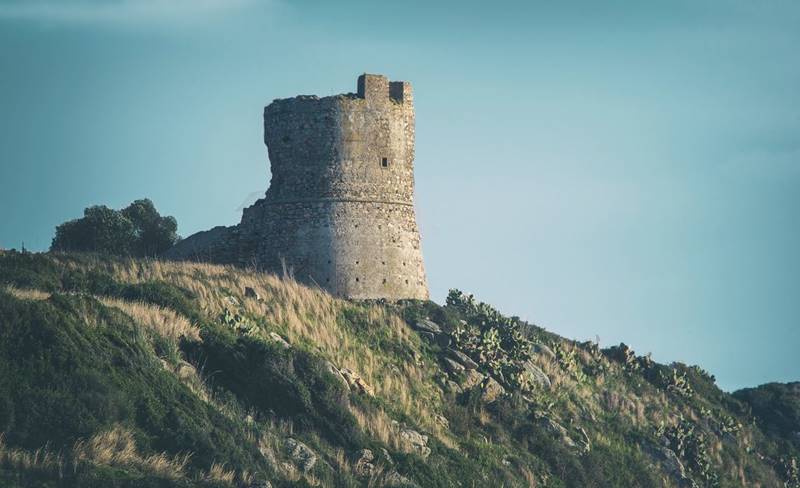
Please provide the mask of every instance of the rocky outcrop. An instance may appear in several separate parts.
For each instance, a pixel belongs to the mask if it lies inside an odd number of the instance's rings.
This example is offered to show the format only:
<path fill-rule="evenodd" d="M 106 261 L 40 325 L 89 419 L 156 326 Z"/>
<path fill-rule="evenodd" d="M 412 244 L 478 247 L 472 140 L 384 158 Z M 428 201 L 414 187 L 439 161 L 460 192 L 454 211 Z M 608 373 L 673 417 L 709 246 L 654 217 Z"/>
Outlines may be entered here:
<path fill-rule="evenodd" d="M 484 382 L 482 388 L 482 393 L 481 398 L 485 403 L 490 403 L 496 400 L 506 393 L 506 392 L 502 385 L 489 375 Z"/>
<path fill-rule="evenodd" d="M 434 322 L 428 319 L 421 319 L 414 324 L 414 328 L 419 331 L 423 332 L 427 332 L 433 334 L 441 334 L 442 330 L 440 326 Z"/>
<path fill-rule="evenodd" d="M 529 376 L 534 384 L 541 388 L 545 389 L 549 389 L 551 386 L 551 382 L 548 376 L 537 366 L 529 360 L 523 363 L 523 367 L 525 371 Z"/>
<path fill-rule="evenodd" d="M 344 367 L 343 369 L 339 370 L 342 376 L 346 381 L 349 386 L 350 390 L 360 394 L 364 394 L 370 396 L 375 396 L 374 389 L 362 378 L 358 374 L 351 370 Z"/>
<path fill-rule="evenodd" d="M 287 349 L 291 347 L 289 343 L 281 336 L 278 334 L 274 332 L 269 332 L 268 336 L 270 340 Z"/>
<path fill-rule="evenodd" d="M 452 344 L 452 340 L 449 334 L 443 331 L 439 325 L 429 319 L 420 319 L 412 324 L 412 327 L 426 340 L 431 343 L 437 344 L 440 348 L 449 348 Z"/>
<path fill-rule="evenodd" d="M 539 355 L 544 357 L 552 361 L 556 361 L 556 356 L 554 352 L 553 352 L 551 348 L 543 344 L 533 344 L 531 348 L 532 354 Z"/>
<path fill-rule="evenodd" d="M 293 438 L 290 438 L 285 441 L 285 446 L 287 453 L 295 466 L 296 466 L 303 472 L 309 472 L 314 466 L 318 460 L 316 453 L 303 443 Z"/>
<path fill-rule="evenodd" d="M 329 372 L 338 380 L 342 383 L 344 387 L 348 390 L 350 389 L 350 384 L 344 376 L 340 371 L 334 364 L 329 361 L 326 361 L 326 366 Z"/>
<path fill-rule="evenodd" d="M 544 429 L 568 447 L 573 448 L 577 447 L 577 445 L 569 435 L 566 429 L 562 425 L 548 417 L 546 416 L 540 418 L 539 423 Z"/>
<path fill-rule="evenodd" d="M 642 450 L 656 462 L 662 466 L 668 474 L 670 474 L 675 481 L 677 481 L 679 486 L 692 486 L 684 466 L 674 451 L 666 447 L 652 444 L 646 444 L 642 446 Z"/>
<path fill-rule="evenodd" d="M 362 449 L 355 452 L 350 455 L 350 463 L 351 461 L 353 471 L 360 477 L 370 477 L 376 472 L 375 457 L 372 451 L 368 449 Z"/>
<path fill-rule="evenodd" d="M 467 369 L 463 365 L 445 356 L 442 360 L 447 371 L 453 375 L 457 375 L 464 372 Z"/>
<path fill-rule="evenodd" d="M 383 481 L 386 486 L 396 488 L 415 488 L 420 486 L 408 478 L 400 474 L 398 471 L 394 470 L 384 476 Z"/>
<path fill-rule="evenodd" d="M 402 428 L 400 431 L 400 437 L 412 451 L 419 455 L 423 458 L 427 458 L 430 454 L 431 450 L 428 446 L 428 436 L 409 428 Z"/>
<path fill-rule="evenodd" d="M 486 375 L 483 374 L 474 369 L 466 370 L 461 386 L 466 389 L 470 389 L 476 386 L 481 384 L 486 379 Z"/>
<path fill-rule="evenodd" d="M 451 395 L 459 395 L 463 392 L 463 388 L 459 384 L 452 380 L 445 378 L 440 381 L 443 391 Z"/>
<path fill-rule="evenodd" d="M 450 347 L 447 351 L 448 356 L 459 363 L 466 369 L 477 369 L 479 365 L 473 360 L 468 356 L 462 352 L 451 348 Z"/>
<path fill-rule="evenodd" d="M 375 396 L 374 389 L 359 375 L 355 372 L 347 368 L 338 369 L 334 364 L 327 360 L 326 365 L 329 372 L 342 382 L 343 385 L 349 390 L 355 393 L 371 396 Z"/>

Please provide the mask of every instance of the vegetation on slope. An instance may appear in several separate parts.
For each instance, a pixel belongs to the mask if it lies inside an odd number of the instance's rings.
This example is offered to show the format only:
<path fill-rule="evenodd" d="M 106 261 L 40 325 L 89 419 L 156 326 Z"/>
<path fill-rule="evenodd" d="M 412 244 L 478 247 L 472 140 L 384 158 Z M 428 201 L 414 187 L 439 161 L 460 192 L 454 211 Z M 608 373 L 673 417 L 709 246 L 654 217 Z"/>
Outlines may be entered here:
<path fill-rule="evenodd" d="M 431 302 L 359 303 L 335 299 L 323 292 L 263 273 L 218 266 L 72 254 L 36 254 L 5 252 L 0 259 L 0 486 L 578 486 L 798 486 L 798 391 L 780 386 L 728 395 L 717 388 L 712 377 L 697 367 L 657 364 L 622 345 L 602 351 L 596 344 L 573 342 L 501 313 L 461 292 L 452 291 L 444 307 Z"/>

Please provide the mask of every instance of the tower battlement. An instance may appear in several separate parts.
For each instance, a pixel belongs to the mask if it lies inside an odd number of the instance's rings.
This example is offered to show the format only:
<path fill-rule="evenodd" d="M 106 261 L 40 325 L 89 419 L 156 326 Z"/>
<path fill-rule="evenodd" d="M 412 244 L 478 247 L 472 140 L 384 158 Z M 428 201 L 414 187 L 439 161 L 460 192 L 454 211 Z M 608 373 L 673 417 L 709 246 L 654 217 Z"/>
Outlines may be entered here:
<path fill-rule="evenodd" d="M 359 75 L 357 82 L 357 96 L 363 99 L 380 102 L 387 100 L 392 100 L 398 103 L 413 103 L 413 99 L 411 83 L 403 81 L 390 81 L 384 75 L 366 74 Z"/>

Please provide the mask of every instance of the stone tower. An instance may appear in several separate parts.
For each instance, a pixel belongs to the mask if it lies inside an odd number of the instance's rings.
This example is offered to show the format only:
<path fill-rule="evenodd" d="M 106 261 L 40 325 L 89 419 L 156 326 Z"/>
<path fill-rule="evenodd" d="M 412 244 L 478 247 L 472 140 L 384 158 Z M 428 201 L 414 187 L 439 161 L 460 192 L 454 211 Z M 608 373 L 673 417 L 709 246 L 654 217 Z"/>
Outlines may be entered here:
<path fill-rule="evenodd" d="M 390 82 L 385 76 L 365 74 L 358 78 L 357 93 L 327 97 L 305 96 L 276 100 L 264 109 L 264 137 L 271 164 L 272 181 L 264 198 L 245 210 L 240 225 L 225 231 L 226 250 L 217 244 L 214 253 L 244 264 L 254 263 L 268 270 L 290 270 L 297 280 L 319 286 L 338 296 L 360 299 L 428 299 L 428 292 L 414 207 L 414 153 L 415 119 L 411 85 L 407 82 Z"/>

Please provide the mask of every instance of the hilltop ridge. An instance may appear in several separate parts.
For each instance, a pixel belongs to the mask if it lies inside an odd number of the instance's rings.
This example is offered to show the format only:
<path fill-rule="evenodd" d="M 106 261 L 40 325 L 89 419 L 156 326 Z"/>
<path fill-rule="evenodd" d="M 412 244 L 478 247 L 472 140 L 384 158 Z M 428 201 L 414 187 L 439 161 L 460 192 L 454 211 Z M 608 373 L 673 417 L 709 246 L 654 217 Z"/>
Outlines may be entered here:
<path fill-rule="evenodd" d="M 796 385 L 773 384 L 729 394 L 719 390 L 710 374 L 696 366 L 658 364 L 622 345 L 602 350 L 594 343 L 577 343 L 507 315 L 455 289 L 443 306 L 429 301 L 347 301 L 283 277 L 219 265 L 101 257 L 96 255 L 1 252 L 0 263 L 0 486 L 442 486 L 535 486 L 539 487 L 720 486 L 798 487 L 800 443 L 800 394 Z"/>

